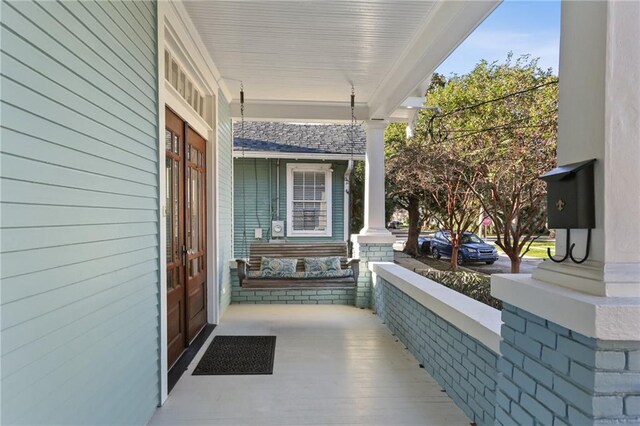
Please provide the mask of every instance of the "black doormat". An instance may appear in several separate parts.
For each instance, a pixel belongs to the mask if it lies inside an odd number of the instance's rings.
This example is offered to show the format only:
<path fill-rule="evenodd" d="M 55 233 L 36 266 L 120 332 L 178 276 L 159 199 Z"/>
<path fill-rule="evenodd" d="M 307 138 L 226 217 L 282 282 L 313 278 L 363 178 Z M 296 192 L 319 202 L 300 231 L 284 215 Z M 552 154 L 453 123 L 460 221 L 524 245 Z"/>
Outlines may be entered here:
<path fill-rule="evenodd" d="M 239 375 L 272 374 L 275 348 L 276 336 L 215 336 L 193 373 L 193 375 Z"/>

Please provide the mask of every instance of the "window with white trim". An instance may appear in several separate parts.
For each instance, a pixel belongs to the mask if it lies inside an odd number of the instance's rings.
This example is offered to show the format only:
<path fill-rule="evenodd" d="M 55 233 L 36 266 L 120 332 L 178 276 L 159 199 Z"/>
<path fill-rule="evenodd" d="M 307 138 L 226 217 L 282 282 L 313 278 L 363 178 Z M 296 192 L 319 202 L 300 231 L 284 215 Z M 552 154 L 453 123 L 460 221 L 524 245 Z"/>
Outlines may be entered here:
<path fill-rule="evenodd" d="M 330 164 L 289 164 L 287 166 L 287 235 L 292 236 L 332 236 L 331 212 L 332 208 L 331 200 L 332 186 L 332 170 Z"/>

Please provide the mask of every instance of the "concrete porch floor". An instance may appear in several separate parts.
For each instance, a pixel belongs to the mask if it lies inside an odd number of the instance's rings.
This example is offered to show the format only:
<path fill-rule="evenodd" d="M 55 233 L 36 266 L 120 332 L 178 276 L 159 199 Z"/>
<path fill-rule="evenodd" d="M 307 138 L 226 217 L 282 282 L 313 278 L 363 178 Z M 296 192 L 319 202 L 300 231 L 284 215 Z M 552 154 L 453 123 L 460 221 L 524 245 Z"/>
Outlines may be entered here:
<path fill-rule="evenodd" d="M 318 425 L 324 424 L 411 425 L 468 425 L 470 421 L 401 344 L 371 311 L 348 306 L 326 305 L 231 305 L 221 321 L 173 390 L 164 406 L 158 409 L 149 424 L 154 425 Z M 242 376 L 191 376 L 192 372 L 214 335 L 277 335 L 274 375 Z"/>

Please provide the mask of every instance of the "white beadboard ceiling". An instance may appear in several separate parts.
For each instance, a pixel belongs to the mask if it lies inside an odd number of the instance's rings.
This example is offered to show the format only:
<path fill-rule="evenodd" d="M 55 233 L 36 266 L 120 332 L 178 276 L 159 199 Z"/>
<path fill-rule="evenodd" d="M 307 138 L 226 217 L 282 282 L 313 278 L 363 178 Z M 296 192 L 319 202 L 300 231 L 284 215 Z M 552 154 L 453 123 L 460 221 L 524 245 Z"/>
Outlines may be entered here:
<path fill-rule="evenodd" d="M 416 0 L 329 1 L 325 0 L 275 1 L 190 1 L 182 2 L 187 12 L 226 85 L 233 94 L 233 103 L 237 104 L 240 79 L 244 82 L 246 101 L 265 104 L 283 102 L 325 105 L 332 103 L 348 103 L 352 83 L 355 87 L 357 103 L 367 109 L 374 103 L 377 111 L 383 110 L 387 113 L 402 102 L 389 95 L 401 89 L 407 97 L 450 52 L 460 42 L 496 7 L 500 0 L 459 2 Z M 437 51 L 428 66 L 410 62 L 412 56 L 422 58 L 420 50 L 439 50 L 439 44 L 452 45 L 444 51 Z M 397 90 L 398 80 L 403 80 L 402 67 L 407 62 L 413 81 Z M 450 38 L 444 43 L 440 43 L 440 38 Z"/>
<path fill-rule="evenodd" d="M 185 6 L 199 33 L 229 87 L 238 90 L 238 83 L 230 79 L 243 80 L 247 97 L 253 100 L 321 101 L 344 101 L 349 99 L 351 82 L 356 86 L 358 102 L 368 102 L 372 94 L 406 47 L 433 6 L 433 1 L 382 1 L 193 1 L 185 2 Z"/>

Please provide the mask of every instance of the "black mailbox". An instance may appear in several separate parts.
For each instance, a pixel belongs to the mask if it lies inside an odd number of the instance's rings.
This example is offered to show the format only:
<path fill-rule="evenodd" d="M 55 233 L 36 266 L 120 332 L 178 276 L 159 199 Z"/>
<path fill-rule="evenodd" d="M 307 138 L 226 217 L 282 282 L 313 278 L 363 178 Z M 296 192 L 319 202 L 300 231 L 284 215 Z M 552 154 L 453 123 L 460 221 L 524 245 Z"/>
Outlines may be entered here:
<path fill-rule="evenodd" d="M 560 166 L 544 174 L 539 178 L 547 182 L 547 198 L 548 228 L 553 229 L 590 229 L 595 228 L 594 178 L 594 164 L 596 160 L 589 160 L 581 162 Z"/>

